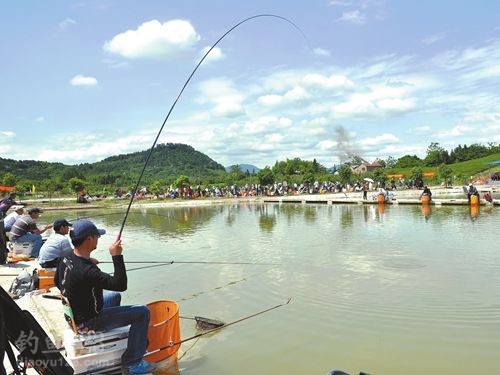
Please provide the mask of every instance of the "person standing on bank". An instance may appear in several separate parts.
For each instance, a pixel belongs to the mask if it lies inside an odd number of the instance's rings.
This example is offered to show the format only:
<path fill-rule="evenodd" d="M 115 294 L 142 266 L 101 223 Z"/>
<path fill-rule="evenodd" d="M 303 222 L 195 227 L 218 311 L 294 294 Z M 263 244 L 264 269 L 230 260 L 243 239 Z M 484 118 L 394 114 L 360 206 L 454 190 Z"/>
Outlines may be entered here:
<path fill-rule="evenodd" d="M 142 359 L 147 347 L 147 332 L 150 319 L 150 311 L 145 305 L 120 306 L 121 296 L 118 292 L 127 290 L 127 277 L 122 252 L 121 240 L 117 240 L 109 248 L 114 267 L 113 275 L 102 272 L 97 266 L 97 261 L 91 258 L 91 254 L 97 247 L 99 237 L 106 232 L 102 229 L 98 229 L 90 220 L 79 220 L 74 223 L 70 235 L 74 250 L 69 254 L 59 259 L 55 276 L 55 282 L 61 293 L 68 301 L 72 309 L 75 322 L 79 331 L 84 332 L 89 330 L 98 331 L 104 331 L 124 326 L 130 325 L 127 347 L 121 358 L 122 374 L 143 374 L 151 372 L 156 369 L 156 364 L 148 362 Z"/>
<path fill-rule="evenodd" d="M 37 260 L 39 265 L 44 268 L 53 268 L 57 266 L 57 259 L 62 256 L 69 254 L 73 248 L 67 235 L 71 225 L 66 219 L 59 219 L 54 221 L 53 226 L 54 231 L 42 246 Z"/>
<path fill-rule="evenodd" d="M 369 186 L 368 181 L 364 181 L 362 191 L 363 189 L 363 200 L 367 200 L 367 195 L 369 188 Z"/>
<path fill-rule="evenodd" d="M 10 193 L 9 196 L 1 200 L 0 201 L 0 264 L 6 263 L 7 257 L 7 249 L 6 244 L 4 223 L 4 219 L 7 215 L 7 211 L 16 203 L 14 200 L 17 194 L 14 193 Z"/>
<path fill-rule="evenodd" d="M 16 242 L 33 242 L 33 248 L 30 256 L 35 258 L 38 257 L 42 243 L 42 238 L 41 234 L 52 227 L 52 223 L 41 229 L 38 228 L 35 222 L 43 211 L 39 208 L 35 207 L 28 210 L 28 214 L 18 218 L 13 225 L 10 231 L 11 241 Z"/>

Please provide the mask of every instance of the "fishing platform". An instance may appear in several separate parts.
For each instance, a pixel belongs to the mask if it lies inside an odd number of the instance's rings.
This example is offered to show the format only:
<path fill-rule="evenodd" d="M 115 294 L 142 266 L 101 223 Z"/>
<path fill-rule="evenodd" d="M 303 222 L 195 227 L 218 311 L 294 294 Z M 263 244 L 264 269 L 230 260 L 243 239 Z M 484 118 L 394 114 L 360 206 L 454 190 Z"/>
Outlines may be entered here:
<path fill-rule="evenodd" d="M 368 199 L 363 199 L 363 192 L 350 192 L 344 193 L 342 192 L 332 193 L 273 196 L 262 197 L 262 201 L 266 203 L 293 204 L 325 204 L 330 205 L 337 204 L 378 205 L 376 204 L 397 205 L 422 205 L 423 203 L 420 198 L 421 190 L 396 190 L 394 191 L 388 191 L 388 199 L 383 202 L 379 202 L 377 198 L 378 192 L 374 191 L 369 192 Z M 465 197 L 459 199 L 459 195 L 464 196 L 462 189 L 442 189 L 434 189 L 432 200 L 426 204 L 437 206 L 469 206 L 471 202 Z M 481 198 L 477 205 L 484 206 L 496 206 L 500 205 L 500 201 L 498 198 L 490 203 Z M 480 189 L 481 193 L 489 192 L 496 195 L 500 194 L 500 186 Z"/>

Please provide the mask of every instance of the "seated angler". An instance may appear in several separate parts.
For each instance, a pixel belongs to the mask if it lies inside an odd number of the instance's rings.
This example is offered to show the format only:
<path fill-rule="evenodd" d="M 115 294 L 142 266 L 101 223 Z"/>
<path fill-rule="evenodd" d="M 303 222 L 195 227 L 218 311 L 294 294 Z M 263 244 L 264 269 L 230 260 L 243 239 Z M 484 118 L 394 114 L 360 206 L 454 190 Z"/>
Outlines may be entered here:
<path fill-rule="evenodd" d="M 383 196 L 384 197 L 384 201 L 387 201 L 388 199 L 388 194 L 386 189 L 385 188 L 385 184 L 382 184 L 380 188 L 379 187 L 379 191 L 378 194 Z"/>
<path fill-rule="evenodd" d="M 7 211 L 16 203 L 14 200 L 16 196 L 16 193 L 12 193 L 7 197 L 0 200 L 0 264 L 4 264 L 7 259 L 7 250 L 5 236 L 4 219 L 7 215 Z"/>
<path fill-rule="evenodd" d="M 41 234 L 52 227 L 52 223 L 41 229 L 38 228 L 35 222 L 43 211 L 39 208 L 35 207 L 28 210 L 28 214 L 18 218 L 13 225 L 10 232 L 11 236 L 11 241 L 20 243 L 25 242 L 29 242 L 33 243 L 33 248 L 31 252 L 31 257 L 38 257 L 42 243 L 42 238 Z"/>
<path fill-rule="evenodd" d="M 69 254 L 59 259 L 56 271 L 55 282 L 61 293 L 68 301 L 73 312 L 74 318 L 78 331 L 104 331 L 124 326 L 130 325 L 127 347 L 121 358 L 122 374 L 143 374 L 155 371 L 156 365 L 142 359 L 147 350 L 147 332 L 150 319 L 150 312 L 146 305 L 138 305 L 120 306 L 121 296 L 118 292 L 127 290 L 127 276 L 122 251 L 121 240 L 118 240 L 109 247 L 109 251 L 114 267 L 114 271 L 112 275 L 103 272 L 98 268 L 96 259 L 91 258 L 91 254 L 97 247 L 99 237 L 106 232 L 96 227 L 93 223 L 87 220 L 79 220 L 74 223 L 70 235 L 74 250 Z"/>
<path fill-rule="evenodd" d="M 421 199 L 423 195 L 424 196 L 428 196 L 429 198 L 429 202 L 432 198 L 432 193 L 429 187 L 428 189 L 428 186 L 425 186 L 421 194 Z"/>
<path fill-rule="evenodd" d="M 54 268 L 57 264 L 57 259 L 70 253 L 73 248 L 67 235 L 71 225 L 66 219 L 59 219 L 53 222 L 53 228 L 54 232 L 41 247 L 38 259 L 38 264 L 44 268 Z"/>
<path fill-rule="evenodd" d="M 4 220 L 4 224 L 5 232 L 10 232 L 11 229 L 13 225 L 18 218 L 23 215 L 24 211 L 24 207 L 19 205 L 15 205 L 10 208 L 14 210 L 6 216 Z"/>
<path fill-rule="evenodd" d="M 467 196 L 470 203 L 471 200 L 471 196 L 475 195 L 476 196 L 479 198 L 479 193 L 476 187 L 471 183 L 470 185 L 469 183 L 469 188 L 467 194 Z"/>

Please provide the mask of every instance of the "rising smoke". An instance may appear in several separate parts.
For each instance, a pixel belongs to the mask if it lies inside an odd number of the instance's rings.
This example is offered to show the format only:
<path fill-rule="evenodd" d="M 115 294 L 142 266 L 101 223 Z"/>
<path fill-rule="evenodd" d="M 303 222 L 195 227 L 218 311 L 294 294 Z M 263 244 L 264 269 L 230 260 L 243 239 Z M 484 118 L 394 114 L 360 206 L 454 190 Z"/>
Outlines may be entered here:
<path fill-rule="evenodd" d="M 337 126 L 335 129 L 337 145 L 337 155 L 341 164 L 343 164 L 351 160 L 359 155 L 357 151 L 351 141 L 351 138 L 349 134 L 345 129 L 345 128 L 341 126 Z"/>

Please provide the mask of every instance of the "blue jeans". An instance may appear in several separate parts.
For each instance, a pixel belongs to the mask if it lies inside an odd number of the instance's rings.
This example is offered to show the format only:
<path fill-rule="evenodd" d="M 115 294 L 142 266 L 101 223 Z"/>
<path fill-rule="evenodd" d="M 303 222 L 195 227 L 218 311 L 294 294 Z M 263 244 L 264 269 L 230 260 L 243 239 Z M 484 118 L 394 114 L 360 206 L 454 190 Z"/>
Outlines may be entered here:
<path fill-rule="evenodd" d="M 150 310 L 144 305 L 135 305 L 119 306 L 121 299 L 120 293 L 116 292 L 105 291 L 103 296 L 104 300 L 103 308 L 95 318 L 84 324 L 94 331 L 107 331 L 119 327 L 130 325 L 127 347 L 122 356 L 122 366 L 130 367 L 138 363 L 146 352 L 147 344 L 147 334 L 150 318 Z"/>
<path fill-rule="evenodd" d="M 38 257 L 40 250 L 42 246 L 42 236 L 39 234 L 34 234 L 29 232 L 14 240 L 14 242 L 20 243 L 25 242 L 29 242 L 33 243 L 33 248 L 31 252 L 31 257 Z"/>

